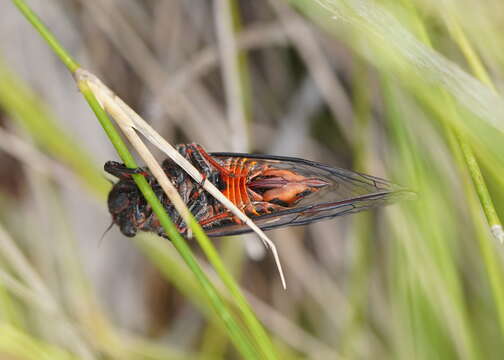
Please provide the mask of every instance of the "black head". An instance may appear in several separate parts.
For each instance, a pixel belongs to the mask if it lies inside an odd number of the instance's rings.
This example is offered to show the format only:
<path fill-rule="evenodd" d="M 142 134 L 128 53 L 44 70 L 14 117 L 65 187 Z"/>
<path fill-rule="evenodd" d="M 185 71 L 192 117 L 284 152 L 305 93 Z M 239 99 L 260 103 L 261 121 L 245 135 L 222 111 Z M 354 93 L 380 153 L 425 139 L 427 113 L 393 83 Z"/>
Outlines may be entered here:
<path fill-rule="evenodd" d="M 132 237 L 136 235 L 138 228 L 138 216 L 136 216 L 139 203 L 142 198 L 139 190 L 133 180 L 129 179 L 122 179 L 114 185 L 108 196 L 108 205 L 109 211 L 113 218 L 113 222 L 119 226 L 121 231 L 125 236 Z"/>

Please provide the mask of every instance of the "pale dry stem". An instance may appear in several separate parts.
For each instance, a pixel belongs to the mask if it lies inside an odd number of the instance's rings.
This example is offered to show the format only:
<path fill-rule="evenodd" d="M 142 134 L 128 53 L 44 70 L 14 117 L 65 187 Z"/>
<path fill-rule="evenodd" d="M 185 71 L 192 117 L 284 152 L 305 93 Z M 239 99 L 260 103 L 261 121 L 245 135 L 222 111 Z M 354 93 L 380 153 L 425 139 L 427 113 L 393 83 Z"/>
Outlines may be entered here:
<path fill-rule="evenodd" d="M 140 155 L 179 213 L 187 224 L 189 224 L 189 211 L 179 194 L 151 153 L 134 130 L 138 131 L 176 163 L 198 183 L 202 184 L 203 188 L 219 201 L 259 236 L 265 246 L 271 250 L 273 255 L 280 275 L 283 288 L 286 289 L 286 283 L 278 253 L 275 245 L 258 226 L 227 198 L 223 195 L 215 185 L 203 178 L 199 171 L 134 111 L 116 95 L 93 74 L 86 70 L 80 68 L 75 75 L 77 81 L 85 81 L 102 106 L 114 119 Z"/>

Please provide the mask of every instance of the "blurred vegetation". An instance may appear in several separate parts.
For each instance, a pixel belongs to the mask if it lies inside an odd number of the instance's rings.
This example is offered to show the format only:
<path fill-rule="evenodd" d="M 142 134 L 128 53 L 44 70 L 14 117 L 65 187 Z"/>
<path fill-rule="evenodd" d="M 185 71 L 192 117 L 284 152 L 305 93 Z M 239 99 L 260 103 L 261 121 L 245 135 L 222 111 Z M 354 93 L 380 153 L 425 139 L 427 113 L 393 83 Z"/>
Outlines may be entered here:
<path fill-rule="evenodd" d="M 387 178 L 418 191 L 418 199 L 362 214 L 298 228 L 271 231 L 286 269 L 288 290 L 283 292 L 271 258 L 256 251 L 256 239 L 246 236 L 215 240 L 224 259 L 244 288 L 254 310 L 275 344 L 277 359 L 500 359 L 504 350 L 504 297 L 503 250 L 496 230 L 504 213 L 504 102 L 501 97 L 504 59 L 501 51 L 504 4 L 497 0 L 482 2 L 466 0 L 438 2 L 427 0 L 322 0 L 104 1 L 55 1 L 45 2 L 28 1 L 61 42 L 83 66 L 97 74 L 172 143 L 197 141 L 211 151 L 245 151 L 302 157 Z M 100 169 L 102 162 L 116 156 L 64 68 L 14 6 L 5 1 L 0 12 L 0 139 L 0 359 L 229 359 L 241 358 L 192 275 L 168 242 L 146 233 L 130 241 L 113 229 L 99 246 L 100 237 L 110 221 L 103 201 L 109 186 Z"/>

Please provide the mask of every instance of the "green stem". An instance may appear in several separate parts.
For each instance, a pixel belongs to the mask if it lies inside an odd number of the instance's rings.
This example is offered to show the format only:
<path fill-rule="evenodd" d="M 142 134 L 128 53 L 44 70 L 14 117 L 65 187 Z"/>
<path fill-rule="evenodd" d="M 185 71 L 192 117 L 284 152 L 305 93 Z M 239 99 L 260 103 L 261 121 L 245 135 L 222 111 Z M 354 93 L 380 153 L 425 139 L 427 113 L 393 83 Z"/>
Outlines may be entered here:
<path fill-rule="evenodd" d="M 441 121 L 450 147 L 460 169 L 466 167 L 471 178 L 481 206 L 485 215 L 487 221 L 493 232 L 494 226 L 502 229 L 501 223 L 494 206 L 490 195 L 476 158 L 469 144 L 461 133 L 453 125 L 449 124 L 440 116 Z M 502 332 L 504 335 L 504 288 L 501 281 L 501 274 L 497 258 L 485 236 L 480 229 L 479 222 L 474 222 L 479 235 L 478 238 L 488 276 L 499 316 L 499 324 Z M 487 85 L 491 90 L 495 92 L 495 88 L 485 68 L 456 20 L 456 18 L 450 14 L 450 11 L 446 11 L 445 20 L 452 37 L 459 46 L 470 66 L 478 78 Z M 464 186 L 469 199 L 473 199 L 469 183 L 464 181 Z M 429 37 L 425 35 L 424 41 L 431 47 L 431 43 Z M 445 94 L 447 104 L 451 104 L 451 99 Z M 449 106 L 448 111 L 455 112 L 454 106 Z M 410 9 L 415 10 L 412 4 Z M 468 206 L 473 211 L 474 207 Z M 427 34 L 424 30 L 422 34 Z"/>
<path fill-rule="evenodd" d="M 224 323 L 232 340 L 245 358 L 250 359 L 258 359 L 258 353 L 248 334 L 244 332 L 241 325 L 237 322 L 200 267 L 187 244 L 176 228 L 150 186 L 142 175 L 133 175 L 133 179 L 157 216 L 166 233 L 175 247 L 198 280 L 214 309 Z M 98 102 L 86 82 L 79 81 L 78 86 L 94 112 L 116 150 L 127 167 L 134 168 L 138 167 L 133 157 L 112 124 L 104 110 Z M 74 74 L 80 66 L 64 49 L 36 15 L 23 0 L 13 0 L 13 2 L 37 30 L 70 71 Z M 250 315 L 258 326 L 253 325 L 252 334 L 257 337 L 259 346 L 266 344 L 257 328 L 262 329 L 248 306 L 244 312 L 247 323 L 251 323 Z M 193 220 L 195 233 L 197 238 L 201 238 L 206 247 L 213 247 L 199 225 Z M 219 272 L 225 274 L 226 284 L 233 284 L 232 293 L 239 292 L 238 287 L 222 265 Z M 210 257 L 214 262 L 218 256 L 214 249 Z M 268 348 L 262 347 L 263 353 L 267 353 Z M 243 310 L 243 304 L 239 307 Z"/>
<path fill-rule="evenodd" d="M 445 20 L 452 37 L 458 45 L 460 49 L 464 55 L 469 65 L 478 79 L 488 86 L 492 91 L 496 93 L 496 89 L 489 75 L 476 52 L 472 47 L 464 32 L 454 16 L 448 8 L 445 15 Z"/>
<path fill-rule="evenodd" d="M 486 185 L 479 166 L 474 154 L 469 145 L 464 139 L 460 133 L 456 132 L 456 135 L 466 163 L 482 207 L 488 222 L 491 227 L 501 225 L 490 195 Z"/>
<path fill-rule="evenodd" d="M 24 15 L 27 19 L 37 30 L 44 39 L 70 71 L 74 73 L 80 66 L 60 44 L 57 40 L 43 23 L 41 20 L 30 8 L 23 0 L 12 0 L 15 5 Z"/>
<path fill-rule="evenodd" d="M 256 358 L 256 352 L 253 346 L 241 328 L 227 308 L 215 289 L 199 266 L 189 247 L 167 214 L 164 208 L 143 175 L 133 175 L 133 179 L 147 201 L 151 206 L 169 238 L 188 266 L 192 271 L 203 288 L 215 310 L 224 322 L 227 328 L 230 333 L 230 337 L 235 340 L 235 344 L 247 359 L 252 359 Z M 96 99 L 86 82 L 79 80 L 78 85 L 82 93 L 97 117 L 115 148 L 125 165 L 131 168 L 138 167 L 133 157 L 119 135 L 116 131 L 107 115 Z"/>
<path fill-rule="evenodd" d="M 504 334 L 504 287 L 502 281 L 502 274 L 500 264 L 492 245 L 487 239 L 485 228 L 482 222 L 478 222 L 476 225 L 477 236 L 488 276 L 499 318 L 499 324 L 502 334 Z M 477 162 L 473 160 L 473 156 L 471 151 L 467 152 L 466 144 L 461 142 L 461 138 L 456 136 L 453 131 L 447 131 L 448 137 L 448 142 L 456 160 L 461 168 L 465 158 L 465 163 L 471 166 L 478 166 Z M 470 204 L 477 204 L 478 202 L 476 198 L 471 191 L 471 184 L 468 176 L 463 176 L 463 185 L 466 190 Z M 477 209 L 476 205 L 467 206 L 476 217 Z M 488 194 L 483 196 L 489 196 Z"/>
<path fill-rule="evenodd" d="M 252 332 L 266 359 L 276 359 L 276 353 L 272 344 L 265 330 L 258 320 L 248 302 L 231 275 L 226 268 L 215 248 L 209 241 L 200 241 L 199 238 L 205 235 L 200 226 L 191 229 L 195 229 L 195 236 L 206 255 L 220 277 L 233 296 L 235 301 L 243 316 L 245 322 Z"/>
<path fill-rule="evenodd" d="M 496 227 L 502 229 L 502 225 L 496 211 L 486 184 L 475 156 L 469 144 L 465 141 L 464 137 L 457 133 L 457 138 L 461 147 L 464 157 L 466 163 L 488 223 L 493 231 Z M 453 15 L 447 14 L 445 19 L 451 35 L 463 53 L 473 72 L 479 80 L 486 84 L 496 94 L 496 89 L 481 61 L 469 42 L 460 26 Z M 500 236 L 499 240 L 502 242 L 504 240 L 502 235 L 494 234 L 494 236 Z"/>

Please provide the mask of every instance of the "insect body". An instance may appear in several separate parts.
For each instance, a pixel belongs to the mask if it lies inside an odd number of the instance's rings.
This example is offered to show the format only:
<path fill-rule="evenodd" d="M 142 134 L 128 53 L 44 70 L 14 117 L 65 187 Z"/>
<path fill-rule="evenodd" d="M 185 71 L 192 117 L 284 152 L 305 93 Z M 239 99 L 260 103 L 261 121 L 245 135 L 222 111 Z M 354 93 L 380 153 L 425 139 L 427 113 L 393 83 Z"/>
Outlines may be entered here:
<path fill-rule="evenodd" d="M 306 160 L 294 158 L 263 155 L 228 153 L 208 153 L 198 144 L 182 144 L 177 146 L 177 150 L 193 164 L 205 177 L 219 188 L 227 198 L 254 220 L 256 224 L 264 230 L 286 226 L 302 225 L 325 219 L 357 212 L 373 207 L 387 204 L 412 193 L 383 179 L 338 168 L 334 168 Z M 108 206 L 114 222 L 125 236 L 134 236 L 138 230 L 155 232 L 160 235 L 167 237 L 156 216 L 131 177 L 131 174 L 140 173 L 144 175 L 167 212 L 183 235 L 187 232 L 186 225 L 157 182 L 147 169 L 129 169 L 119 163 L 110 161 L 105 164 L 105 171 L 119 178 L 108 196 Z M 162 164 L 162 168 L 178 190 L 191 212 L 210 236 L 233 235 L 252 231 L 243 224 L 170 159 L 166 159 Z"/>

